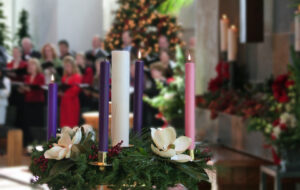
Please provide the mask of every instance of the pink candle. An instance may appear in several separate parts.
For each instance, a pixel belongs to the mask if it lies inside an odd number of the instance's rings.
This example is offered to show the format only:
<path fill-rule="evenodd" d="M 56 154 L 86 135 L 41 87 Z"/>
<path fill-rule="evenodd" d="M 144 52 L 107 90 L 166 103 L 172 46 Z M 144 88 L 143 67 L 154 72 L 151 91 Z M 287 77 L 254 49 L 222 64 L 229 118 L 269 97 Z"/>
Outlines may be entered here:
<path fill-rule="evenodd" d="M 189 54 L 188 59 L 188 63 L 185 64 L 185 134 L 186 136 L 191 138 L 192 139 L 192 143 L 189 149 L 192 150 L 195 148 L 195 64 L 191 62 L 191 57 Z"/>

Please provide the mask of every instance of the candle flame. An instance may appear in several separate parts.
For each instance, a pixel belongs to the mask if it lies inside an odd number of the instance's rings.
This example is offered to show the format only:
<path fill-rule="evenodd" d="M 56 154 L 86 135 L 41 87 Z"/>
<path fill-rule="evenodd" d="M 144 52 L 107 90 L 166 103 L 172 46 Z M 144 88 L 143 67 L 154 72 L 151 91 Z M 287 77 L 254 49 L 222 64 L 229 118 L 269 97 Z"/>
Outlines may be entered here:
<path fill-rule="evenodd" d="M 235 25 L 231 25 L 231 30 L 236 31 L 237 31 L 237 27 Z"/>
<path fill-rule="evenodd" d="M 51 76 L 51 81 L 52 83 L 56 81 L 55 80 L 53 73 Z"/>
<path fill-rule="evenodd" d="M 139 49 L 138 54 L 138 59 L 141 59 L 141 51 Z"/>
<path fill-rule="evenodd" d="M 188 61 L 191 61 L 191 56 L 189 52 L 188 57 Z"/>
<path fill-rule="evenodd" d="M 225 14 L 223 14 L 222 17 L 223 19 L 227 19 L 227 15 Z"/>

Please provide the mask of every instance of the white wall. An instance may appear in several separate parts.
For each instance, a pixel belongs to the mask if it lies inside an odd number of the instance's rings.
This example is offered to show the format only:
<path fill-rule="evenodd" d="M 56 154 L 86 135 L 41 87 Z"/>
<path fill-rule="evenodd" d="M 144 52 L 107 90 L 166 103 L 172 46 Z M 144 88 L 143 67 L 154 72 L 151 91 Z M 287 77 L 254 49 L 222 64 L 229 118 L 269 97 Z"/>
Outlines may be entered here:
<path fill-rule="evenodd" d="M 76 51 L 88 50 L 91 46 L 91 40 L 94 34 L 98 34 L 104 37 L 103 26 L 102 6 L 103 4 L 102 0 L 1 0 L 5 6 L 4 10 L 7 17 L 6 21 L 9 26 L 11 32 L 15 33 L 17 31 L 19 14 L 23 8 L 29 12 L 29 30 L 36 47 L 36 49 L 40 49 L 45 43 L 49 42 L 55 44 L 61 39 L 68 39 L 72 49 Z"/>

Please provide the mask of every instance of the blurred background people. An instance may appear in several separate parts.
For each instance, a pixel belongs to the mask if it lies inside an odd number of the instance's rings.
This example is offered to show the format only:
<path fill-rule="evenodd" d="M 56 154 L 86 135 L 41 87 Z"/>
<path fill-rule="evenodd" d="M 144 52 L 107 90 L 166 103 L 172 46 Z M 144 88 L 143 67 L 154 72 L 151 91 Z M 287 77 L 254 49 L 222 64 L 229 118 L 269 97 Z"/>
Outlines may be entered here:
<path fill-rule="evenodd" d="M 78 67 L 76 66 L 74 58 L 70 56 L 66 56 L 63 61 L 64 70 L 64 74 L 62 78 L 62 84 L 64 84 L 68 87 L 65 89 L 60 91 L 61 100 L 60 109 L 60 125 L 61 127 L 65 126 L 74 127 L 78 125 L 79 121 L 80 106 L 79 99 L 79 95 L 80 89 L 79 85 L 81 82 L 81 75 L 80 75 Z"/>
<path fill-rule="evenodd" d="M 33 139 L 32 132 L 29 130 L 33 127 L 42 128 L 44 124 L 44 111 L 43 107 L 45 102 L 44 92 L 41 86 L 45 84 L 45 79 L 41 68 L 40 63 L 37 59 L 30 59 L 28 62 L 28 75 L 25 76 L 25 85 L 19 87 L 19 92 L 24 94 L 25 108 L 24 115 L 23 120 L 24 118 L 24 124 L 23 128 L 24 136 L 24 141 L 25 145 L 31 143 Z"/>
<path fill-rule="evenodd" d="M 163 50 L 159 52 L 161 53 L 160 54 L 159 56 L 160 62 L 164 68 L 165 72 L 164 70 L 164 76 L 167 78 L 169 78 L 173 76 L 173 70 L 175 67 L 176 66 L 175 62 L 170 59 L 170 56 L 168 51 L 164 50 Z"/>
<path fill-rule="evenodd" d="M 60 40 L 58 43 L 59 53 L 60 53 L 59 57 L 62 61 L 64 58 L 64 57 L 69 56 L 73 56 L 73 55 L 70 50 L 68 41 L 63 39 L 64 40 Z"/>
<path fill-rule="evenodd" d="M 31 58 L 35 58 L 40 59 L 41 57 L 41 56 L 40 52 L 37 51 L 33 49 L 33 45 L 31 39 L 27 37 L 23 38 L 21 42 L 22 48 L 22 59 L 25 61 L 29 60 Z"/>
<path fill-rule="evenodd" d="M 104 47 L 103 40 L 99 37 L 101 36 L 95 35 L 92 40 L 92 49 L 86 52 L 85 56 L 86 56 L 87 61 L 91 62 L 89 63 L 93 63 L 99 58 L 105 58 L 109 56 L 109 54 L 103 49 Z"/>
<path fill-rule="evenodd" d="M 137 48 L 132 45 L 132 39 L 131 32 L 129 31 L 124 31 L 122 34 L 122 42 L 123 50 L 129 51 L 131 55 L 132 56 L 136 57 L 138 52 Z"/>
<path fill-rule="evenodd" d="M 161 51 L 164 50 L 168 51 L 169 49 L 169 43 L 167 37 L 164 35 L 160 35 L 158 39 L 159 50 Z"/>
<path fill-rule="evenodd" d="M 45 76 L 45 80 L 46 84 L 49 84 L 51 81 L 51 75 L 55 75 L 56 80 L 60 80 L 59 79 L 62 75 L 62 65 L 61 61 L 57 56 L 56 51 L 53 45 L 49 43 L 48 43 L 44 45 L 41 52 L 42 56 L 41 63 L 42 61 L 42 67 L 44 71 Z"/>
<path fill-rule="evenodd" d="M 11 82 L 9 78 L 5 76 L 5 72 L 2 66 L 0 69 L 0 127 L 4 126 L 6 121 L 6 115 L 8 103 L 8 98 L 10 94 L 11 90 Z"/>

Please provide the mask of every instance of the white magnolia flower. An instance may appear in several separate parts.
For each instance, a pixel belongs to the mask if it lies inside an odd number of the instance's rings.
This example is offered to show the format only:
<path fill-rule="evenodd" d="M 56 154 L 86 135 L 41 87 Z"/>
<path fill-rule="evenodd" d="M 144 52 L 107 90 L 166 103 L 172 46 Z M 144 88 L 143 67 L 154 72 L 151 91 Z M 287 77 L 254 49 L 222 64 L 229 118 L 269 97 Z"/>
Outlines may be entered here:
<path fill-rule="evenodd" d="M 289 113 L 283 113 L 282 115 L 281 113 L 280 119 L 280 123 L 286 124 L 287 126 L 292 128 L 296 127 L 296 119 L 294 115 Z"/>
<path fill-rule="evenodd" d="M 193 158 L 188 155 L 185 154 L 181 154 L 186 151 L 191 144 L 192 143 L 191 139 L 185 136 L 182 136 L 176 139 L 176 132 L 174 128 L 172 127 L 169 127 L 165 128 L 159 128 L 157 129 L 151 128 L 151 136 L 153 141 L 156 146 L 152 145 L 151 143 L 151 148 L 154 153 L 162 157 L 169 158 L 172 160 L 179 162 L 187 162 L 193 160 L 191 159 Z"/>
<path fill-rule="evenodd" d="M 91 140 L 95 141 L 95 131 L 91 125 L 85 124 L 83 125 L 82 126 L 82 127 L 84 130 L 85 137 L 87 137 L 90 132 L 92 135 Z"/>
<path fill-rule="evenodd" d="M 173 98 L 175 95 L 175 93 L 166 93 L 164 96 L 165 101 L 166 100 L 169 100 Z"/>
<path fill-rule="evenodd" d="M 72 139 L 71 136 L 69 133 L 73 133 L 70 130 L 62 128 L 62 132 L 57 144 L 53 144 L 53 147 L 45 152 L 44 155 L 46 159 L 53 159 L 60 160 L 64 158 L 70 158 L 72 145 L 81 143 L 80 142 L 82 137 L 82 131 L 77 129 Z"/>
<path fill-rule="evenodd" d="M 277 139 L 278 139 L 281 133 L 281 130 L 279 126 L 273 128 L 273 133 L 272 133 L 276 138 Z"/>

